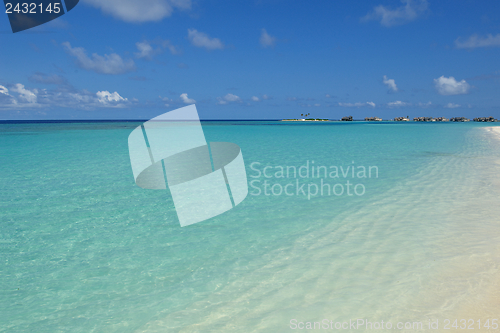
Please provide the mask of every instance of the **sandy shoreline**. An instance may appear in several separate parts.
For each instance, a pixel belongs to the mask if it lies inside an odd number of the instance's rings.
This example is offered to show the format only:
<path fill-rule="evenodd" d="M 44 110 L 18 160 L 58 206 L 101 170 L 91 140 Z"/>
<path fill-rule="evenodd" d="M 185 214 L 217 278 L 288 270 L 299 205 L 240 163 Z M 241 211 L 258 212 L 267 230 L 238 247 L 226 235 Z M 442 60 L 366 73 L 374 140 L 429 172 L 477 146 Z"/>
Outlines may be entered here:
<path fill-rule="evenodd" d="M 456 310 L 457 319 L 468 319 L 470 318 L 476 320 L 481 319 L 483 323 L 489 319 L 498 319 L 498 312 L 500 309 L 500 269 L 497 256 L 490 254 L 486 254 L 488 258 L 487 262 L 490 266 L 490 274 L 485 274 L 484 278 L 468 286 L 474 291 L 474 295 L 473 299 L 463 299 L 463 303 L 458 306 Z M 484 127 L 484 130 L 491 134 L 498 140 L 500 140 L 500 126 L 498 127 Z M 499 329 L 485 329 L 487 328 L 478 329 L 475 326 L 476 331 L 485 332 L 495 332 Z M 495 180 L 493 183 L 499 184 Z"/>
<path fill-rule="evenodd" d="M 455 202 L 460 208 L 450 211 L 457 227 L 462 228 L 460 233 L 455 233 L 443 247 L 451 249 L 446 259 L 442 263 L 445 268 L 434 277 L 434 281 L 428 281 L 422 292 L 422 299 L 414 304 L 415 318 L 423 318 L 424 330 L 403 330 L 403 332 L 443 332 L 458 331 L 463 322 L 476 332 L 499 332 L 500 324 L 496 330 L 492 328 L 492 319 L 498 324 L 500 309 L 500 236 L 500 222 L 498 206 L 500 195 L 500 161 L 494 157 L 499 155 L 499 151 L 495 148 L 489 155 L 494 158 L 479 156 L 474 157 L 473 167 L 462 181 L 476 185 L 470 188 L 474 191 L 480 190 L 477 197 L 466 197 Z M 498 127 L 482 127 L 481 130 L 494 146 L 500 147 L 500 126 Z M 434 322 L 439 319 L 439 328 L 430 330 L 427 326 L 428 319 Z M 452 326 L 456 319 L 459 329 Z M 484 327 L 485 322 L 490 324 L 490 329 Z M 457 244 L 461 244 L 459 248 L 454 248 Z M 479 329 L 479 322 L 483 325 Z"/>
<path fill-rule="evenodd" d="M 495 135 L 500 136 L 500 126 L 496 127 L 484 127 L 484 129 Z M 500 140 L 500 137 L 499 138 Z"/>

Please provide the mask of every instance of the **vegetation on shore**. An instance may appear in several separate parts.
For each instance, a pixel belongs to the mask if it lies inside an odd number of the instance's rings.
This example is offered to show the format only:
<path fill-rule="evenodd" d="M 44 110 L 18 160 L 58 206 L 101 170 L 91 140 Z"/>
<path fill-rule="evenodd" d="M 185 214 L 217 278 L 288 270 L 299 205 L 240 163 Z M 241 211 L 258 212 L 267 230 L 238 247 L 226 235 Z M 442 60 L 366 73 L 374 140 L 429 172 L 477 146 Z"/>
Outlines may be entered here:
<path fill-rule="evenodd" d="M 284 119 L 281 121 L 330 121 L 329 119 L 315 118 L 304 118 L 310 115 L 310 113 L 306 113 L 308 114 L 301 114 L 302 119 Z"/>
<path fill-rule="evenodd" d="M 280 121 L 330 121 L 329 119 L 313 118 L 305 118 L 303 119 L 284 119 Z"/>
<path fill-rule="evenodd" d="M 408 115 L 405 117 L 396 117 L 389 121 L 406 122 L 410 121 L 419 122 L 468 122 L 472 120 L 464 117 L 453 117 L 449 119 L 444 117 L 439 117 L 435 118 L 431 117 L 416 117 L 411 120 Z M 304 118 L 310 115 L 310 113 L 305 114 L 301 114 L 302 119 L 284 119 L 281 121 L 337 121 L 333 120 L 321 118 Z M 489 117 L 479 117 L 473 118 L 473 122 L 498 122 L 500 121 L 491 116 Z M 378 117 L 366 117 L 363 121 L 383 121 L 383 119 Z M 345 116 L 338 121 L 355 121 L 352 116 Z"/>

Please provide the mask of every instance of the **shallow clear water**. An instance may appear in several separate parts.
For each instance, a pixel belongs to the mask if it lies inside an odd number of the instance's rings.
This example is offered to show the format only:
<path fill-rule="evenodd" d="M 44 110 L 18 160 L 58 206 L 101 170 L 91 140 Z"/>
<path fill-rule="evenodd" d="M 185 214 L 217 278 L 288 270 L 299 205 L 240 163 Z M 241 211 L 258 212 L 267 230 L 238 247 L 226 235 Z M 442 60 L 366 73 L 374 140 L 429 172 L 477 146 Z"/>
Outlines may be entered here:
<path fill-rule="evenodd" d="M 241 147 L 250 183 L 249 195 L 240 205 L 218 217 L 181 229 L 168 191 L 144 190 L 135 185 L 128 155 L 127 136 L 139 123 L 111 123 L 49 124 L 0 124 L 0 332 L 288 332 L 292 318 L 302 322 L 330 319 L 334 322 L 360 318 L 398 322 L 440 320 L 465 312 L 484 317 L 486 300 L 479 297 L 498 282 L 500 219 L 499 197 L 500 144 L 478 124 L 451 124 L 339 123 L 303 124 L 272 122 L 202 122 L 207 142 L 230 141 Z M 321 176 L 277 178 L 278 166 L 306 166 L 356 168 L 355 177 L 339 170 L 339 179 Z M 306 195 L 322 182 L 345 186 L 343 195 Z M 346 181 L 364 186 L 364 195 L 347 195 Z M 357 172 L 363 168 L 375 167 L 371 178 L 359 178 Z M 271 185 L 277 193 L 289 183 L 292 195 L 272 195 Z M 267 165 L 269 178 L 259 175 Z M 270 185 L 265 196 L 263 183 L 266 179 Z M 296 189 L 304 184 L 304 194 Z"/>

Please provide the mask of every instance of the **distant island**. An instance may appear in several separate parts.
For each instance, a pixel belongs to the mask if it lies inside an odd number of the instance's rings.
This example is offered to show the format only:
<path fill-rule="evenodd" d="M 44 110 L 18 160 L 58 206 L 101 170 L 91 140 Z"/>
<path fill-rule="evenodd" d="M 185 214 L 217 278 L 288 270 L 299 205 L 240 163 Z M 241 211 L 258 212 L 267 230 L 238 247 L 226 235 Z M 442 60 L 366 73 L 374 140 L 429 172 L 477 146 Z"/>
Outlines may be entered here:
<path fill-rule="evenodd" d="M 305 118 L 301 119 L 284 119 L 280 121 L 300 121 L 298 122 L 303 121 L 331 121 L 328 119 L 312 118 Z"/>
<path fill-rule="evenodd" d="M 307 117 L 311 114 L 309 113 L 305 113 L 307 114 L 301 114 L 301 117 L 305 117 L 301 119 L 284 119 L 280 121 L 330 121 L 329 119 L 313 118 L 304 118 Z"/>
<path fill-rule="evenodd" d="M 385 121 L 407 122 L 411 121 L 416 122 L 469 122 L 472 120 L 464 117 L 453 117 L 449 119 L 444 117 L 439 117 L 435 118 L 431 117 L 416 117 L 412 119 L 407 116 L 405 117 L 396 117 L 393 119 L 387 120 Z M 306 114 L 300 114 L 304 118 L 298 119 L 284 119 L 280 121 L 295 121 L 299 122 L 304 121 L 324 121 L 361 121 L 363 120 L 354 120 L 352 116 L 345 116 L 338 120 L 318 118 L 305 118 L 310 115 L 310 113 Z M 478 117 L 471 119 L 475 122 L 498 122 L 500 121 L 491 116 L 489 117 Z M 382 118 L 376 117 L 365 117 L 364 121 L 378 121 L 376 122 L 384 121 Z"/>

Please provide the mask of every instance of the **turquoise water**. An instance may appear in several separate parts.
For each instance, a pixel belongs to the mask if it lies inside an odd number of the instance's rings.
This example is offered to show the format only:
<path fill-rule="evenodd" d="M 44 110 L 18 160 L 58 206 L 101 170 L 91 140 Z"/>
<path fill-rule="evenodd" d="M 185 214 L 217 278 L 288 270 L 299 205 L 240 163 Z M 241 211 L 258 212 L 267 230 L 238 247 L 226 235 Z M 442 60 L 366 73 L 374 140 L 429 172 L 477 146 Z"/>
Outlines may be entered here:
<path fill-rule="evenodd" d="M 135 185 L 128 156 L 127 137 L 140 122 L 104 123 L 0 124 L 0 332 L 289 332 L 291 319 L 303 322 L 330 319 L 334 322 L 360 318 L 397 322 L 443 320 L 472 307 L 476 316 L 484 316 L 482 309 L 486 301 L 479 296 L 497 283 L 500 254 L 500 181 L 500 142 L 478 124 L 361 123 L 202 122 L 208 142 L 229 141 L 241 146 L 249 181 L 268 181 L 276 192 L 290 183 L 294 195 L 266 195 L 250 186 L 248 197 L 237 207 L 219 216 L 181 229 L 168 191 L 144 190 Z M 376 166 L 371 178 L 343 177 L 276 178 L 277 167 L 312 165 L 341 168 Z M 320 185 L 321 180 L 330 184 L 362 184 L 363 195 L 307 195 L 307 188 Z M 272 178 L 256 177 L 267 166 Z M 305 194 L 296 191 L 297 184 L 304 184 Z"/>

